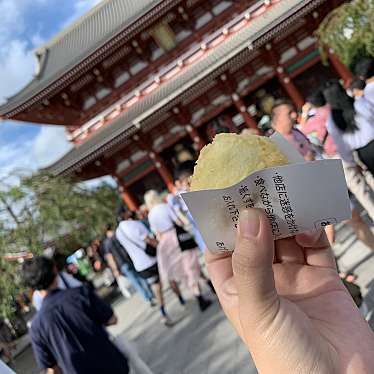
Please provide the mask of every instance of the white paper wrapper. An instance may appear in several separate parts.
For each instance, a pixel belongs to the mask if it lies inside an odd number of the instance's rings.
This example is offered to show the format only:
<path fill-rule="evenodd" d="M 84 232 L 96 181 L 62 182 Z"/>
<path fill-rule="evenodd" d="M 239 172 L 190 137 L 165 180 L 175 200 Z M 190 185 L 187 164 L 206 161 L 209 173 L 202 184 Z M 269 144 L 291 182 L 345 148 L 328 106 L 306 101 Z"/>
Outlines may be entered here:
<path fill-rule="evenodd" d="M 208 190 L 185 193 L 181 195 L 194 219 L 209 249 L 214 252 L 223 251 L 230 251 L 234 249 L 236 230 L 241 210 L 252 207 L 264 209 L 270 223 L 274 238 L 279 239 L 294 235 L 309 230 L 316 230 L 351 217 L 351 212 L 346 184 L 341 161 L 337 160 L 325 160 L 310 162 L 305 162 L 301 155 L 281 135 L 277 134 L 271 137 L 290 161 L 291 165 L 265 169 L 253 173 L 236 185 L 224 189 Z"/>

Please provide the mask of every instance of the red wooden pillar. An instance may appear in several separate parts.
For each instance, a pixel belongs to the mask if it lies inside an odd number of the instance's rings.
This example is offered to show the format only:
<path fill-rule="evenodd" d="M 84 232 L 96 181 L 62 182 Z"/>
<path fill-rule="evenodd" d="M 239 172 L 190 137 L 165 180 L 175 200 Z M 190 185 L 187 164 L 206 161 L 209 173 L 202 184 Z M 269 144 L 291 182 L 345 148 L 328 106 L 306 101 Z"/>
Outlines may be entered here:
<path fill-rule="evenodd" d="M 172 192 L 174 191 L 174 183 L 173 178 L 166 165 L 162 158 L 156 153 L 152 151 L 151 150 L 148 154 L 148 155 L 152 161 L 157 170 L 157 171 L 166 185 L 169 191 Z"/>
<path fill-rule="evenodd" d="M 248 113 L 246 105 L 237 93 L 233 93 L 232 96 L 233 102 L 238 111 L 243 117 L 244 121 L 248 128 L 250 128 L 254 129 L 260 133 L 260 132 L 257 126 L 257 123 L 249 113 Z"/>
<path fill-rule="evenodd" d="M 275 51 L 274 53 L 273 47 L 271 43 L 267 43 L 265 46 L 264 56 L 265 60 L 267 58 L 275 70 L 277 77 L 279 82 L 285 90 L 290 98 L 293 102 L 297 108 L 301 108 L 305 101 L 303 96 L 295 85 L 292 81 L 291 78 L 285 70 L 279 63 L 280 58 Z"/>
<path fill-rule="evenodd" d="M 173 112 L 175 115 L 177 119 L 177 121 L 186 126 L 186 129 L 190 137 L 194 144 L 194 147 L 196 151 L 200 151 L 206 144 L 202 138 L 200 136 L 196 128 L 190 123 L 191 117 L 190 113 L 188 112 L 186 108 L 182 107 L 177 107 L 177 106 L 173 108 Z"/>
<path fill-rule="evenodd" d="M 257 126 L 257 122 L 253 118 L 248 112 L 245 104 L 236 91 L 236 87 L 234 87 L 232 81 L 227 78 L 229 77 L 225 74 L 220 75 L 220 84 L 226 93 L 231 95 L 235 106 L 238 111 L 242 116 L 244 120 L 247 127 L 254 129 L 260 134 L 260 131 Z"/>
<path fill-rule="evenodd" d="M 122 185 L 120 186 L 119 187 L 119 192 L 121 197 L 123 201 L 131 211 L 136 211 L 139 207 L 139 206 L 135 198 L 131 192 L 125 187 Z"/>
<path fill-rule="evenodd" d="M 143 139 L 141 139 L 139 135 L 135 134 L 133 137 L 134 141 L 138 144 L 140 148 L 147 152 L 148 156 L 152 162 L 160 176 L 166 185 L 169 191 L 173 192 L 174 188 L 174 182 L 171 174 L 162 158 L 155 152 L 154 152 L 152 148 L 148 143 L 148 142 Z"/>
<path fill-rule="evenodd" d="M 134 196 L 128 189 L 124 183 L 118 175 L 113 176 L 117 184 L 119 193 L 124 203 L 131 211 L 135 211 L 139 208 L 139 204 Z"/>
<path fill-rule="evenodd" d="M 304 105 L 305 101 L 303 96 L 292 81 L 291 77 L 285 72 L 283 67 L 279 65 L 276 69 L 278 79 L 280 83 L 287 93 L 295 105 L 299 109 Z"/>
<path fill-rule="evenodd" d="M 331 64 L 339 75 L 343 80 L 346 87 L 349 84 L 353 77 L 352 73 L 349 70 L 339 59 L 330 48 L 328 52 L 329 60 Z"/>
<path fill-rule="evenodd" d="M 189 135 L 194 143 L 194 147 L 196 151 L 200 151 L 206 144 L 205 142 L 200 136 L 196 128 L 191 124 L 187 124 L 186 127 L 186 129 Z"/>
<path fill-rule="evenodd" d="M 224 121 L 228 128 L 229 128 L 230 132 L 234 133 L 238 133 L 238 130 L 235 125 L 233 121 L 231 116 L 229 114 L 225 114 L 223 117 Z"/>

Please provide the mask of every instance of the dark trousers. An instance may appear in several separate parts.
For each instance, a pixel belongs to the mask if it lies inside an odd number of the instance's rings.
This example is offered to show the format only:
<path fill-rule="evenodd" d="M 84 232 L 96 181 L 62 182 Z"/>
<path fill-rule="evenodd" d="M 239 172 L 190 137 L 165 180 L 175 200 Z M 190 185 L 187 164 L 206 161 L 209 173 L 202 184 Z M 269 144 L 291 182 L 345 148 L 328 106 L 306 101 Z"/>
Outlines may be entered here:
<path fill-rule="evenodd" d="M 374 177 L 374 140 L 373 140 L 365 146 L 357 150 L 358 155 L 361 161 L 366 165 L 368 169 Z"/>

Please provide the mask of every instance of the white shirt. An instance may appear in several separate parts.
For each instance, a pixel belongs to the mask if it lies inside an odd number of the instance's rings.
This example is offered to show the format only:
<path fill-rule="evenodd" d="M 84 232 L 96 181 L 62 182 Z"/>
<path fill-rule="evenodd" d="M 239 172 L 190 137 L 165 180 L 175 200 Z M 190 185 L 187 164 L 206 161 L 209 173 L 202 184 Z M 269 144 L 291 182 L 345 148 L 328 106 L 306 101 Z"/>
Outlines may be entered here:
<path fill-rule="evenodd" d="M 63 271 L 57 276 L 58 288 L 63 290 L 67 288 L 64 282 L 61 278 L 61 274 L 65 281 L 69 287 L 70 288 L 76 288 L 82 286 L 82 282 L 76 279 L 71 275 L 66 272 Z M 39 311 L 42 305 L 43 299 L 43 298 L 40 293 L 41 292 L 37 290 L 33 292 L 32 298 L 32 302 L 36 310 Z"/>
<path fill-rule="evenodd" d="M 175 212 L 171 209 L 169 205 L 163 203 L 153 207 L 150 211 L 148 215 L 148 219 L 150 224 L 151 230 L 156 233 L 161 233 L 169 230 L 174 227 L 174 223 L 177 219 Z"/>
<path fill-rule="evenodd" d="M 17 374 L 10 368 L 9 368 L 0 358 L 0 373 L 5 374 Z"/>
<path fill-rule="evenodd" d="M 364 96 L 369 103 L 373 106 L 373 111 L 374 109 L 374 82 L 369 82 L 371 83 L 366 84 L 364 91 Z"/>
<path fill-rule="evenodd" d="M 120 223 L 116 231 L 116 236 L 118 240 L 125 249 L 131 258 L 133 262 L 135 269 L 139 272 L 147 269 L 153 266 L 157 261 L 156 257 L 151 257 L 145 253 L 146 244 L 144 240 L 150 234 L 148 230 L 145 225 L 138 221 L 132 220 L 128 220 L 120 222 Z"/>
<path fill-rule="evenodd" d="M 328 131 L 333 138 L 337 148 L 338 152 L 343 160 L 352 165 L 356 163 L 355 162 L 353 156 L 353 151 L 363 147 L 370 143 L 374 138 L 374 124 L 369 120 L 358 114 L 356 117 L 356 122 L 359 129 L 352 133 L 343 133 L 335 124 L 331 115 L 329 117 L 327 121 L 327 127 Z"/>
<path fill-rule="evenodd" d="M 357 97 L 355 99 L 354 103 L 354 107 L 356 114 L 356 121 L 358 125 L 359 127 L 361 122 L 362 121 L 368 121 L 373 127 L 374 125 L 374 105 L 370 103 L 364 95 L 363 96 Z"/>

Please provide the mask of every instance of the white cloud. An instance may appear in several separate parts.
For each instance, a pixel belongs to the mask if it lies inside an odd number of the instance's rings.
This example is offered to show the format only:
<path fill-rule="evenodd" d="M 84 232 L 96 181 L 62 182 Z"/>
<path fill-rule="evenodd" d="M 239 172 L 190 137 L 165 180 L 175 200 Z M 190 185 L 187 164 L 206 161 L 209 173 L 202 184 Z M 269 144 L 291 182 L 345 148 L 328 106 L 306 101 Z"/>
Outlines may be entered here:
<path fill-rule="evenodd" d="M 36 48 L 40 47 L 43 44 L 45 43 L 45 39 L 41 36 L 39 32 L 38 32 L 31 37 L 31 41 L 35 49 Z"/>
<path fill-rule="evenodd" d="M 0 29 L 0 105 L 8 97 L 14 94 L 31 80 L 35 69 L 35 60 L 31 50 L 32 46 L 23 39 L 22 35 L 28 34 L 33 47 L 38 46 L 44 42 L 37 28 L 32 30 L 25 30 L 28 10 L 37 3 L 42 4 L 48 4 L 48 0 L 0 0 L 0 12 L 1 16 Z M 39 168 L 48 166 L 59 158 L 73 146 L 67 141 L 63 128 L 58 126 L 42 126 L 36 136 L 26 140 L 16 137 L 6 144 L 0 145 L 0 177 L 16 169 L 34 171 Z M 65 22 L 69 23 L 86 12 L 101 0 L 71 0 L 74 5 L 74 10 L 71 17 Z"/>
<path fill-rule="evenodd" d="M 57 160 L 69 150 L 73 147 L 66 139 L 64 128 L 59 126 L 43 126 L 34 141 L 33 146 L 32 152 L 35 158 L 38 167 L 45 167 L 51 164 Z"/>
<path fill-rule="evenodd" d="M 24 29 L 24 18 L 22 17 L 22 13 L 24 9 L 25 1 L 5 0 L 0 0 L 0 12 L 1 16 L 0 29 L 0 40 L 3 41 L 13 37 L 11 36 L 20 32 Z"/>
<path fill-rule="evenodd" d="M 5 175 L 12 174 L 15 172 L 30 173 L 40 168 L 46 167 L 58 159 L 73 146 L 66 140 L 63 128 L 55 126 L 42 126 L 37 135 L 29 139 L 14 139 L 14 141 L 6 144 L 2 144 L 0 148 L 0 177 Z"/>
<path fill-rule="evenodd" d="M 30 81 L 34 72 L 34 58 L 30 50 L 27 49 L 26 42 L 19 40 L 11 40 L 2 48 L 0 48 L 0 103 L 6 99 L 4 98 L 11 96 L 24 87 L 27 82 Z M 6 53 L 2 53 L 4 48 L 8 49 Z"/>

